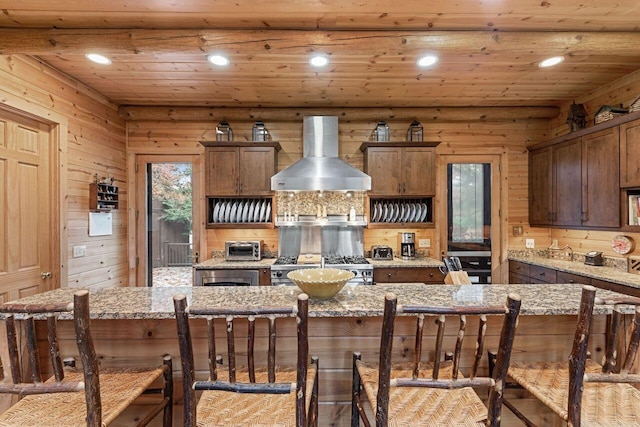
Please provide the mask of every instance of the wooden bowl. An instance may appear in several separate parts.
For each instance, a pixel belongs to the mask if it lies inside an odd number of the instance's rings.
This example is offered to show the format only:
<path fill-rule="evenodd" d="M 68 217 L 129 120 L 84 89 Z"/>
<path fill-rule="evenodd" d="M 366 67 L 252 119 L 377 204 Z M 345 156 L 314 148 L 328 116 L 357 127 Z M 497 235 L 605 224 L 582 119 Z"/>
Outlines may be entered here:
<path fill-rule="evenodd" d="M 316 299 L 329 299 L 335 296 L 345 285 L 348 281 L 354 277 L 354 273 L 346 270 L 331 268 L 311 268 L 307 269 L 302 269 L 291 271 L 286 276 L 292 281 L 304 292 L 311 298 Z"/>

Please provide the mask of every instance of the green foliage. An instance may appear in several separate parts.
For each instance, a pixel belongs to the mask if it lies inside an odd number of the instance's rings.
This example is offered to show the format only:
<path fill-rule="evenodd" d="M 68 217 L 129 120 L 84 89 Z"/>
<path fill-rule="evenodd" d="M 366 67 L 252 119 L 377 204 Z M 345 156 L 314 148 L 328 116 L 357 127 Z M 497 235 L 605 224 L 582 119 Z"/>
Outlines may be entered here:
<path fill-rule="evenodd" d="M 192 171 L 191 164 L 179 163 L 160 163 L 152 165 L 152 193 L 153 199 L 161 201 L 164 207 L 164 213 L 160 218 L 170 222 L 180 222 L 186 224 L 188 230 L 192 230 L 192 187 L 191 183 Z"/>

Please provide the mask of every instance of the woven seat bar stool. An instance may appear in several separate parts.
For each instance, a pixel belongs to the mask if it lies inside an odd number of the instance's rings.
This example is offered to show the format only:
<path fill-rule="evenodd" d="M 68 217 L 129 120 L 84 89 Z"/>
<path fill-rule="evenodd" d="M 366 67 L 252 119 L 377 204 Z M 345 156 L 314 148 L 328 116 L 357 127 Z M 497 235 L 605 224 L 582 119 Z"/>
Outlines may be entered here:
<path fill-rule="evenodd" d="M 0 313 L 3 313 L 7 331 L 7 346 L 9 357 L 10 373 L 0 385 L 0 392 L 18 395 L 22 398 L 0 415 L 0 426 L 82 426 L 99 427 L 109 425 L 140 396 L 147 391 L 156 393 L 155 383 L 163 381 L 162 395 L 157 403 L 137 425 L 145 426 L 161 413 L 164 427 L 172 426 L 172 365 L 170 356 L 164 356 L 162 364 L 154 368 L 110 368 L 100 369 L 93 344 L 90 326 L 89 293 L 86 289 L 74 293 L 74 302 L 67 305 L 5 304 L 0 306 Z M 83 369 L 75 369 L 75 359 L 61 357 L 56 325 L 60 313 L 72 311 L 78 352 Z M 42 380 L 42 369 L 38 346 L 36 318 L 46 319 L 46 325 L 49 354 L 53 376 L 47 381 Z M 25 349 L 20 346 L 24 340 Z M 27 353 L 24 359 L 20 354 Z M 11 377 L 11 384 L 6 380 Z"/>
<path fill-rule="evenodd" d="M 313 357 L 309 361 L 308 335 L 308 297 L 305 293 L 298 296 L 297 304 L 289 307 L 236 308 L 188 307 L 185 295 L 179 294 L 174 297 L 183 378 L 184 426 L 265 426 L 269 425 L 305 427 L 317 425 L 318 401 L 318 357 Z M 296 363 L 278 363 L 276 356 L 276 321 L 282 318 L 293 318 L 296 322 L 297 354 Z M 196 372 L 190 322 L 205 321 L 192 316 L 206 317 L 208 336 L 208 379 L 200 381 L 195 378 Z M 216 322 L 218 327 L 226 329 L 226 370 L 223 366 L 223 356 L 218 354 L 216 342 Z M 266 336 L 266 354 L 255 352 L 255 343 Z M 245 322 L 248 328 L 246 337 L 236 333 Z M 246 339 L 246 346 L 236 348 L 236 341 Z M 242 364 L 241 351 L 247 351 L 246 364 Z M 196 392 L 202 393 L 196 403 Z"/>
<path fill-rule="evenodd" d="M 367 399 L 374 415 L 376 426 L 432 426 L 457 425 L 499 426 L 501 417 L 501 401 L 521 304 L 520 297 L 514 294 L 507 297 L 506 306 L 437 307 L 398 305 L 395 294 L 386 294 L 381 337 L 379 362 L 375 364 L 365 363 L 360 353 L 353 353 L 353 377 L 351 426 L 360 426 L 361 419 L 366 427 L 371 424 L 365 409 Z M 400 315 L 417 317 L 413 358 L 413 362 L 403 364 L 393 363 L 394 330 L 397 319 Z M 479 376 L 481 360 L 487 334 L 488 316 L 502 317 L 502 328 L 500 333 L 496 364 L 493 377 Z M 473 348 L 463 346 L 467 323 L 472 318 L 477 318 L 478 328 Z M 459 322 L 454 335 L 445 339 L 445 326 L 451 317 Z M 428 319 L 433 319 L 437 327 L 436 338 L 424 337 L 424 329 L 429 328 Z M 474 388 L 489 389 L 488 407 L 484 404 Z M 463 377 L 460 368 L 463 362 L 471 366 L 467 377 Z M 453 352 L 442 353 L 446 342 L 455 343 Z M 433 342 L 435 350 L 427 354 L 425 341 Z M 406 356 L 402 348 L 396 352 L 397 357 Z M 423 355 L 431 356 L 429 361 L 423 361 Z M 471 354 L 464 355 L 466 347 Z"/>
<path fill-rule="evenodd" d="M 512 361 L 508 376 L 548 407 L 570 426 L 640 426 L 640 391 L 636 387 L 640 381 L 640 375 L 629 373 L 636 357 L 640 338 L 640 299 L 632 297 L 622 297 L 615 299 L 601 299 L 596 297 L 596 288 L 589 286 L 583 286 L 580 308 L 572 350 L 568 361 L 548 362 Z M 589 358 L 587 349 L 592 319 L 593 309 L 596 304 L 614 305 L 614 309 L 609 322 L 603 363 L 599 364 Z M 620 326 L 623 315 L 621 311 L 623 305 L 636 306 L 628 344 L 622 365 L 618 367 L 616 344 L 620 342 L 619 335 L 626 333 Z M 505 401 L 505 405 L 527 426 L 536 426 L 510 402 Z"/>

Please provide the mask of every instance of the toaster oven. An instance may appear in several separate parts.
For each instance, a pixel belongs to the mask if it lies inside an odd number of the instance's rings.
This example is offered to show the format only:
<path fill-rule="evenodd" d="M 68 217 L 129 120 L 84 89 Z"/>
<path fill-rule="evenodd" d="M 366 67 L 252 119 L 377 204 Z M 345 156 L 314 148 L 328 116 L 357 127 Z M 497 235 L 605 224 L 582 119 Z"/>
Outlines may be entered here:
<path fill-rule="evenodd" d="M 230 261 L 257 261 L 261 260 L 261 241 L 227 241 L 225 244 L 225 260 Z"/>
<path fill-rule="evenodd" d="M 393 259 L 393 255 L 391 247 L 382 245 L 376 245 L 372 247 L 372 253 L 371 255 L 372 259 L 385 260 L 389 260 Z"/>

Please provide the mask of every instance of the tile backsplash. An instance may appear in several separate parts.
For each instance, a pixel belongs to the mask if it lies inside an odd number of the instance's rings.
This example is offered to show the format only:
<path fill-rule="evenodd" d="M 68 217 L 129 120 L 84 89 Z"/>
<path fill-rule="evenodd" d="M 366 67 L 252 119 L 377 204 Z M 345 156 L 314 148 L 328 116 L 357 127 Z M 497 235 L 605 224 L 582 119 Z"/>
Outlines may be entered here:
<path fill-rule="evenodd" d="M 278 216 L 284 216 L 285 212 L 295 215 L 317 215 L 319 205 L 322 212 L 326 209 L 326 215 L 348 215 L 350 209 L 353 205 L 357 215 L 364 215 L 365 207 L 365 192 L 352 191 L 352 192 L 327 191 L 321 192 L 306 191 L 302 192 L 290 192 L 276 191 L 277 213 Z"/>

